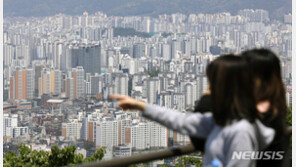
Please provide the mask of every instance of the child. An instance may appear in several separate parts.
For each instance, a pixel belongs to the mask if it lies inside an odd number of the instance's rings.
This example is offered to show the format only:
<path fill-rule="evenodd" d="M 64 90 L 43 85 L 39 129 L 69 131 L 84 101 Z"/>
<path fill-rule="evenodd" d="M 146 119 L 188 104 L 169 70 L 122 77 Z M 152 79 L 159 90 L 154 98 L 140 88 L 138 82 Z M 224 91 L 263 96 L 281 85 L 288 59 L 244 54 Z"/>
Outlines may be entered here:
<path fill-rule="evenodd" d="M 248 62 L 254 85 L 254 95 L 257 105 L 257 109 L 259 113 L 259 117 L 263 124 L 274 129 L 276 133 L 273 141 L 269 147 L 265 151 L 280 151 L 285 152 L 285 159 L 273 160 L 259 160 L 257 164 L 259 166 L 268 166 L 270 167 L 291 166 L 287 164 L 288 158 L 287 154 L 289 151 L 290 138 L 286 131 L 287 124 L 286 123 L 286 115 L 287 107 L 286 102 L 285 91 L 283 81 L 281 76 L 281 72 L 280 61 L 274 53 L 269 50 L 265 49 L 252 49 L 254 50 L 249 50 L 242 53 L 241 56 Z"/>

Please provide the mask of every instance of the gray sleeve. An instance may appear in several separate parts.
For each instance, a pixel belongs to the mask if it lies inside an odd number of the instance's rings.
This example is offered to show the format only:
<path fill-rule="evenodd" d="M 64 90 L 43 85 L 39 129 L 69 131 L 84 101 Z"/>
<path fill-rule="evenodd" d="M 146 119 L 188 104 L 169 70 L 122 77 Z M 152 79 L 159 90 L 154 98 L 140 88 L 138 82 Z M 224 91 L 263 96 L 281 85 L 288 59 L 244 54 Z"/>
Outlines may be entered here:
<path fill-rule="evenodd" d="M 224 148 L 224 152 L 226 156 L 225 159 L 226 157 L 224 164 L 225 167 L 238 167 L 236 166 L 245 167 L 254 167 L 256 166 L 256 162 L 255 160 L 251 158 L 252 154 L 257 150 L 256 147 L 255 140 L 251 133 L 246 131 L 240 131 L 231 136 L 226 140 Z"/>
<path fill-rule="evenodd" d="M 186 113 L 186 114 L 173 110 L 162 107 L 155 105 L 147 104 L 146 110 L 143 112 L 143 116 L 144 116 L 161 124 L 171 129 L 181 133 L 187 135 L 205 138 L 208 136 L 215 124 L 211 113 L 207 113 L 203 114 L 199 113 Z"/>

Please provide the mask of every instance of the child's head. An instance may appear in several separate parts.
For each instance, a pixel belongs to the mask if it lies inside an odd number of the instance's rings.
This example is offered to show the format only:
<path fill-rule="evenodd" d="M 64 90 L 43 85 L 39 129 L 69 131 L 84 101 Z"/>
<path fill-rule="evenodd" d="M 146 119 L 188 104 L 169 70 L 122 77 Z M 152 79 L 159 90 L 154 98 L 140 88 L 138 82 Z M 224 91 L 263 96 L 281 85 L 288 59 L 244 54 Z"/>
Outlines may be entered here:
<path fill-rule="evenodd" d="M 281 119 L 284 119 L 287 108 L 286 103 L 285 91 L 283 81 L 281 75 L 280 59 L 271 51 L 267 49 L 252 49 L 254 50 L 249 50 L 242 53 L 241 56 L 248 62 L 253 80 L 254 86 L 254 97 L 257 103 L 264 101 L 268 101 L 270 104 L 268 112 L 271 114 L 271 120 L 277 117 L 281 117 Z"/>
<path fill-rule="evenodd" d="M 253 92 L 253 86 L 252 82 L 250 78 L 250 74 L 247 62 L 242 58 L 237 56 L 231 55 L 223 55 L 213 61 L 208 65 L 207 70 L 207 76 L 209 81 L 212 100 L 213 106 L 213 115 L 215 120 L 217 124 L 223 126 L 227 124 L 227 122 L 236 119 L 238 120 L 243 118 L 249 120 L 251 123 L 257 116 L 257 112 L 255 108 L 255 103 L 252 92 Z"/>

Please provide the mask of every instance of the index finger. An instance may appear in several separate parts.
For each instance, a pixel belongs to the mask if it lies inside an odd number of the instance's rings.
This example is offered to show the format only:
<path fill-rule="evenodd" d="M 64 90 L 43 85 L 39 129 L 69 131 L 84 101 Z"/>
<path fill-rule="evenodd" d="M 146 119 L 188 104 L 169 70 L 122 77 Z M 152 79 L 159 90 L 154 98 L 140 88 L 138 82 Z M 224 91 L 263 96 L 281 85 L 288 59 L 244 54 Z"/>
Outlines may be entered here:
<path fill-rule="evenodd" d="M 113 95 L 109 95 L 109 98 L 112 99 L 117 99 L 122 100 L 127 98 L 127 96 L 123 95 L 115 94 Z"/>

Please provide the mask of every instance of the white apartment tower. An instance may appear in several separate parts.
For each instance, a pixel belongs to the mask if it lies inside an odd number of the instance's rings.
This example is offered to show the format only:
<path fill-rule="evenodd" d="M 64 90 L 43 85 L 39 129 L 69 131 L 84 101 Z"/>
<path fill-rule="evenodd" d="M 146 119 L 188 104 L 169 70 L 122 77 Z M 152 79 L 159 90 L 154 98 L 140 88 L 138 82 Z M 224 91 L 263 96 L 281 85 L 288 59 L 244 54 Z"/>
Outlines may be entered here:
<path fill-rule="evenodd" d="M 84 80 L 84 70 L 82 66 L 78 66 L 77 68 L 73 68 L 71 74 L 72 79 L 73 77 L 74 85 L 74 91 L 73 89 L 74 93 L 72 94 L 74 94 L 74 98 L 77 98 L 84 97 L 85 93 L 85 90 L 84 85 L 85 87 Z"/>

